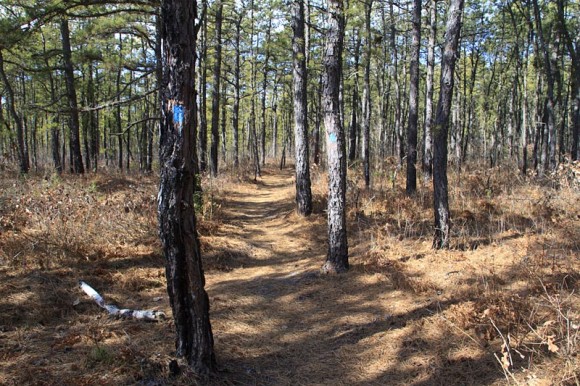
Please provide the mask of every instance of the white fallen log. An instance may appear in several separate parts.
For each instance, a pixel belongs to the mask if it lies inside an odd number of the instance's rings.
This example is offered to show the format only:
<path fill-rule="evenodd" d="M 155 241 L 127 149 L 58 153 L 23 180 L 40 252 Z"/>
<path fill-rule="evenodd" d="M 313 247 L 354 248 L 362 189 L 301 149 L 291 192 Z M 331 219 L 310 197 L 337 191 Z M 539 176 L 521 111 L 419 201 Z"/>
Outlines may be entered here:
<path fill-rule="evenodd" d="M 104 298 L 95 290 L 85 282 L 81 280 L 79 284 L 82 290 L 97 303 L 100 307 L 104 309 L 112 316 L 150 321 L 157 321 L 165 319 L 166 317 L 165 313 L 155 310 L 143 310 L 121 309 L 114 305 L 110 304 L 106 304 Z"/>

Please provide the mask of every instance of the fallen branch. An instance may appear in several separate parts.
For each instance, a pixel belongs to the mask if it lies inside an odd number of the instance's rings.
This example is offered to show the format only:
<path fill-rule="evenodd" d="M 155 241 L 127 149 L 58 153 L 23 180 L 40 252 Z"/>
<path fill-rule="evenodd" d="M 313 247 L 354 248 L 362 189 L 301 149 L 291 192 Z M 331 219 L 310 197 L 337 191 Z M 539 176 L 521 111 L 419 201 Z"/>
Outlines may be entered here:
<path fill-rule="evenodd" d="M 142 310 L 120 309 L 116 305 L 106 304 L 102 296 L 88 284 L 81 280 L 79 284 L 82 290 L 96 302 L 100 307 L 104 309 L 112 316 L 127 318 L 132 318 L 140 320 L 153 321 L 163 320 L 166 316 L 163 312 L 154 310 Z"/>

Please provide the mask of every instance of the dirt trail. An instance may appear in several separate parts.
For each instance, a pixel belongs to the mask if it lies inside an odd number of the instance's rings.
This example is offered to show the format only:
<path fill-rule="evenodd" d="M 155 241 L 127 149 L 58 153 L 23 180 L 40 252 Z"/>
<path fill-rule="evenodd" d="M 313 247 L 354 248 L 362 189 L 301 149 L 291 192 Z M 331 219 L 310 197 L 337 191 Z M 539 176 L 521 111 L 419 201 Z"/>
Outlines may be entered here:
<path fill-rule="evenodd" d="M 326 250 L 326 230 L 324 213 L 316 213 L 306 220 L 294 214 L 294 187 L 291 169 L 281 172 L 269 169 L 257 185 L 238 185 L 235 191 L 225 191 L 224 221 L 218 232 L 209 240 L 219 252 L 212 257 L 222 263 L 222 271 L 210 270 L 206 273 L 207 288 L 212 306 L 211 315 L 218 359 L 223 369 L 220 379 L 223 384 L 293 385 L 302 384 L 352 385 L 357 384 L 433 384 L 446 380 L 446 384 L 473 384 L 474 378 L 465 378 L 465 373 L 477 377 L 477 384 L 490 377 L 488 360 L 478 364 L 477 357 L 484 353 L 471 350 L 471 359 L 460 353 L 457 358 L 446 353 L 455 349 L 450 341 L 446 343 L 448 329 L 443 327 L 441 318 L 431 318 L 437 307 L 434 299 L 410 290 L 396 289 L 390 277 L 380 272 L 368 272 L 352 258 L 356 253 L 358 241 L 351 237 L 351 270 L 347 274 L 335 277 L 319 276 L 319 269 L 324 261 Z M 445 365 L 454 364 L 455 368 L 450 375 Z M 443 349 L 445 358 L 435 351 Z"/>

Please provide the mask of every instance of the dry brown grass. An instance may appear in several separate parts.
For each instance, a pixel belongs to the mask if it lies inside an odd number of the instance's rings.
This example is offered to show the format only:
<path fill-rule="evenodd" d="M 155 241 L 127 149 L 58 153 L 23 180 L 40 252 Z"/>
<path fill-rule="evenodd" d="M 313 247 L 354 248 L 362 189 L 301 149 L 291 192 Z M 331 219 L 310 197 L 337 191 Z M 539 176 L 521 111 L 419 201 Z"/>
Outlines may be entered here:
<path fill-rule="evenodd" d="M 343 276 L 329 277 L 317 274 L 326 254 L 325 201 L 326 177 L 323 171 L 313 168 L 314 215 L 304 220 L 293 212 L 293 171 L 269 167 L 255 183 L 249 169 L 204 182 L 203 200 L 197 208 L 216 349 L 221 370 L 211 384 L 295 385 L 300 384 L 358 385 L 411 384 L 418 385 L 579 384 L 578 346 L 580 303 L 577 293 L 580 263 L 580 202 L 578 165 L 564 165 L 557 174 L 541 181 L 522 177 L 505 167 L 485 171 L 470 167 L 450 176 L 453 244 L 449 251 L 432 251 L 432 195 L 430 185 L 421 185 L 415 198 L 404 196 L 404 174 L 392 162 L 373 178 L 373 189 L 364 190 L 359 172 L 350 170 L 348 187 L 351 270 Z M 144 176 L 104 175 L 22 178 L 6 174 L 0 180 L 0 349 L 0 384 L 92 385 L 97 384 L 194 384 L 190 373 L 174 378 L 167 369 L 174 350 L 171 320 L 154 324 L 109 318 L 77 288 L 77 280 L 85 279 L 111 301 L 130 308 L 156 308 L 170 314 L 156 225 L 156 178 Z"/>

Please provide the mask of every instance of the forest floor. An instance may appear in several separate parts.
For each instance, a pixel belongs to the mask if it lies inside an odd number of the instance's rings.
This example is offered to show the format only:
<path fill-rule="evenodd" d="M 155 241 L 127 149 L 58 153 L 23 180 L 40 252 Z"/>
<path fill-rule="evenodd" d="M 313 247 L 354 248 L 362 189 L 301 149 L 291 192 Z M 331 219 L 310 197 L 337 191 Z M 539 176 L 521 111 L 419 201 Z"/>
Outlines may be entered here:
<path fill-rule="evenodd" d="M 580 197 L 577 168 L 558 178 L 563 184 L 530 182 L 504 170 L 468 171 L 452 180 L 453 245 L 449 251 L 431 250 L 431 194 L 428 186 L 421 186 L 415 198 L 405 197 L 402 177 L 391 171 L 375 178 L 374 190 L 363 189 L 355 172 L 348 180 L 350 271 L 344 275 L 326 276 L 318 273 L 326 257 L 325 174 L 313 170 L 314 215 L 304 219 L 294 213 L 293 170 L 268 167 L 257 181 L 228 176 L 204 182 L 204 203 L 199 209 L 199 228 L 219 371 L 210 382 L 217 385 L 417 385 L 579 384 L 580 372 L 578 353 L 580 302 L 577 292 L 580 275 Z M 0 188 L 0 384 L 79 385 L 107 384 L 178 385 L 195 383 L 187 373 L 173 377 L 167 369 L 174 350 L 173 325 L 165 287 L 163 260 L 156 230 L 156 177 L 101 174 L 82 177 L 2 177 Z M 162 310 L 170 317 L 164 321 L 152 323 L 111 318 L 80 290 L 77 280 L 85 280 L 103 295 L 106 301 L 130 308 Z"/>

